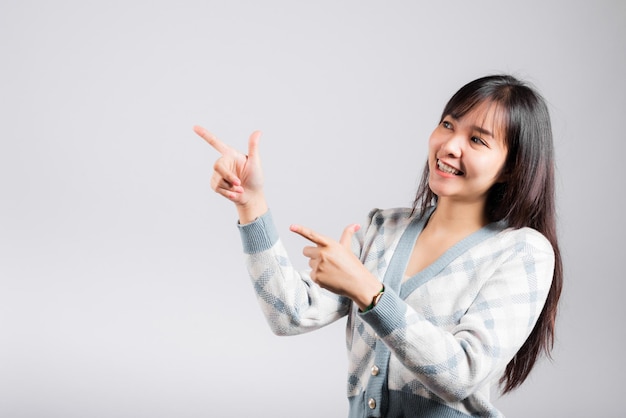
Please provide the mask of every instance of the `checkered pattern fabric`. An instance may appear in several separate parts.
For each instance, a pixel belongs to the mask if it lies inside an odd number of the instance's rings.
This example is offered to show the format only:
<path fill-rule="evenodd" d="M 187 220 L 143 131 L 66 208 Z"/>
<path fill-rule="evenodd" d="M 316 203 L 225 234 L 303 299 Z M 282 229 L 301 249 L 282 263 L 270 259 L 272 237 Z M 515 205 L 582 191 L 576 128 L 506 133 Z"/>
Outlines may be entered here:
<path fill-rule="evenodd" d="M 500 224 L 490 224 L 456 244 L 432 264 L 411 278 L 403 280 L 404 272 L 415 242 L 425 222 L 410 215 L 410 209 L 372 210 L 364 226 L 354 237 L 353 250 L 367 268 L 385 284 L 385 293 L 373 309 L 363 314 L 349 299 L 332 294 L 312 282 L 307 272 L 296 270 L 291 264 L 273 223 L 270 212 L 250 224 L 239 226 L 249 273 L 261 307 L 273 331 L 279 335 L 293 335 L 317 329 L 347 315 L 347 345 L 349 360 L 347 388 L 351 417 L 412 416 L 428 417 L 503 416 L 489 401 L 490 387 L 499 379 L 506 365 L 525 341 L 539 316 L 550 287 L 554 265 L 554 255 L 550 243 L 538 232 L 528 228 L 512 229 Z"/>

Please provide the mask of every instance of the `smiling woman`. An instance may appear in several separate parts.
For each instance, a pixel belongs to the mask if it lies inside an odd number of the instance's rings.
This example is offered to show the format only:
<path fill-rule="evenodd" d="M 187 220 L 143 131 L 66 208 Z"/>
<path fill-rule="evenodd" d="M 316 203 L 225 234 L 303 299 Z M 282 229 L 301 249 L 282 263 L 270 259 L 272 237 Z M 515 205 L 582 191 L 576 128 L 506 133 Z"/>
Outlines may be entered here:
<path fill-rule="evenodd" d="M 509 363 L 501 380 L 506 393 L 523 383 L 533 367 L 540 352 L 549 353 L 553 345 L 556 313 L 562 287 L 563 271 L 556 229 L 553 140 L 549 113 L 544 100 L 538 93 L 522 82 L 508 75 L 486 77 L 472 81 L 460 89 L 450 100 L 442 112 L 441 123 L 449 128 L 446 118 L 461 121 L 471 121 L 464 135 L 469 136 L 473 130 L 483 134 L 479 145 L 472 137 L 468 140 L 487 153 L 482 146 L 499 151 L 492 154 L 495 159 L 484 164 L 492 164 L 491 169 L 496 170 L 500 158 L 495 155 L 504 153 L 504 163 L 496 172 L 486 193 L 479 201 L 479 212 L 483 219 L 482 223 L 503 222 L 512 229 L 531 228 L 539 232 L 549 241 L 554 252 L 554 270 L 550 288 L 545 305 L 530 335 L 520 350 Z M 431 169 L 433 157 L 429 156 L 414 204 L 414 209 L 420 208 L 422 217 L 431 203 L 441 212 L 446 200 L 432 189 L 437 170 Z"/>
<path fill-rule="evenodd" d="M 292 225 L 290 230 L 313 242 L 302 251 L 309 260 L 310 271 L 295 271 L 274 225 L 264 194 L 259 149 L 260 132 L 250 135 L 248 155 L 239 153 L 199 126 L 193 129 L 221 154 L 214 166 L 212 189 L 236 204 L 247 267 L 262 309 L 273 331 L 279 335 L 292 335 L 314 330 L 347 316 L 347 345 L 350 358 L 347 383 L 350 417 L 502 417 L 490 401 L 490 387 L 499 380 L 505 393 L 522 384 L 542 352 L 549 354 L 554 338 L 554 321 L 562 283 L 562 268 L 555 227 L 552 141 L 549 117 L 543 99 L 531 88 L 511 76 L 501 75 L 480 78 L 462 87 L 448 103 L 429 141 L 429 156 L 413 208 L 372 209 L 363 228 L 355 224 L 347 226 L 338 242 L 301 225 Z"/>

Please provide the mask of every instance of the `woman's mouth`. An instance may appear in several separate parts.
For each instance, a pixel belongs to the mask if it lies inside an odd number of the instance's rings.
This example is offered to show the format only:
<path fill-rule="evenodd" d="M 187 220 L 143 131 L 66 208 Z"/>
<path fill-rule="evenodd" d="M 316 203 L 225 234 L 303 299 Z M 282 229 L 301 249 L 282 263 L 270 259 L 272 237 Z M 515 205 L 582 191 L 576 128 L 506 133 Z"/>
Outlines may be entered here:
<path fill-rule="evenodd" d="M 463 172 L 452 167 L 444 163 L 440 160 L 438 158 L 437 163 L 437 168 L 443 172 L 459 176 L 464 174 Z"/>

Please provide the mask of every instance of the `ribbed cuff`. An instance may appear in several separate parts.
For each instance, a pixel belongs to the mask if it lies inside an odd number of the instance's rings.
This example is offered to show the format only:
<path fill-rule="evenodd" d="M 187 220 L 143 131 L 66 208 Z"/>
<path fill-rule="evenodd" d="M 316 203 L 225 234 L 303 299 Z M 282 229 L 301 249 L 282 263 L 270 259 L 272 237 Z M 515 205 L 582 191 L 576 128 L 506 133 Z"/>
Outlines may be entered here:
<path fill-rule="evenodd" d="M 375 306 L 370 310 L 360 314 L 361 318 L 367 322 L 375 331 L 380 337 L 384 337 L 396 330 L 406 326 L 405 320 L 406 306 L 393 289 L 385 287 L 385 291 Z"/>
<path fill-rule="evenodd" d="M 274 224 L 270 210 L 250 223 L 242 225 L 238 223 L 238 227 L 242 241 L 244 253 L 249 254 L 255 254 L 266 250 L 272 247 L 278 240 L 278 233 Z"/>

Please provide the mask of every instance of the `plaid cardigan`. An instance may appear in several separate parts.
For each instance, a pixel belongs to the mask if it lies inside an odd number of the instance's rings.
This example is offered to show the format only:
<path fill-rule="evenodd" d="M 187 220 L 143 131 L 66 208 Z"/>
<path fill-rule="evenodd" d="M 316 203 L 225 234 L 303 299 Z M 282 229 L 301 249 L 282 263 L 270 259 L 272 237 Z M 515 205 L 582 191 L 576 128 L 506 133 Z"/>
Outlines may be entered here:
<path fill-rule="evenodd" d="M 429 266 L 409 279 L 403 280 L 404 272 L 416 240 L 428 216 L 421 220 L 405 209 L 371 210 L 366 224 L 354 235 L 352 249 L 367 268 L 385 284 L 385 292 L 375 307 L 363 314 L 350 299 L 333 294 L 313 283 L 307 272 L 298 272 L 291 264 L 273 223 L 270 211 L 250 224 L 239 225 L 248 270 L 262 309 L 273 331 L 279 335 L 293 335 L 317 329 L 347 315 L 347 345 L 349 360 L 347 391 L 351 417 L 503 417 L 489 401 L 490 387 L 498 381 L 506 366 L 528 337 L 542 309 L 550 287 L 554 265 L 554 255 L 551 245 L 543 235 L 530 228 L 513 229 L 499 223 L 489 224 L 456 244 Z"/>

